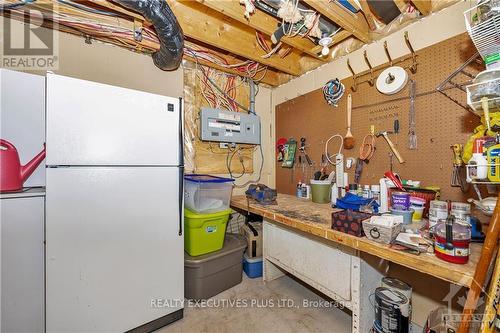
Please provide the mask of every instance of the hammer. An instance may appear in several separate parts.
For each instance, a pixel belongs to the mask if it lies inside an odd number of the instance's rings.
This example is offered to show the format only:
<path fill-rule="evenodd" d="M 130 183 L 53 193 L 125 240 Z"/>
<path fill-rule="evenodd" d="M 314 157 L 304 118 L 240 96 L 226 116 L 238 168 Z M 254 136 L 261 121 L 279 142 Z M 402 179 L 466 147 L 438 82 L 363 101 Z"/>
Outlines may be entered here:
<path fill-rule="evenodd" d="M 383 136 L 390 148 L 400 163 L 404 163 L 405 162 L 391 140 L 389 139 L 388 134 L 389 134 L 393 133 L 389 131 L 384 131 L 376 133 L 376 137 L 378 137 Z"/>

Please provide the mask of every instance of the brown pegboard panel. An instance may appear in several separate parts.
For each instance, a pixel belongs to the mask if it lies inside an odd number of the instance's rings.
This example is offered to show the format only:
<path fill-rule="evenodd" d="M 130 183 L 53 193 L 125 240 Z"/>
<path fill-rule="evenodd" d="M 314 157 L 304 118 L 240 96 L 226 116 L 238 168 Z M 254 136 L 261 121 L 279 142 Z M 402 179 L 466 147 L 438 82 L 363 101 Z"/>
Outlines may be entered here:
<path fill-rule="evenodd" d="M 390 101 L 394 99 L 408 97 L 409 93 L 409 84 L 398 94 L 390 96 L 383 95 L 366 83 L 359 85 L 356 93 L 349 90 L 352 83 L 352 77 L 342 81 L 346 87 L 346 93 L 351 93 L 353 102 L 352 123 L 352 131 L 356 141 L 354 149 L 343 151 L 346 157 L 357 157 L 362 139 L 370 130 L 370 125 L 375 125 L 375 131 L 392 130 L 394 118 L 398 117 L 400 124 L 400 135 L 390 135 L 406 162 L 400 165 L 394 157 L 394 171 L 400 173 L 403 178 L 422 181 L 423 186 L 432 185 L 441 187 L 443 199 L 460 200 L 466 198 L 459 189 L 450 186 L 452 166 L 452 156 L 450 145 L 457 143 L 465 143 L 475 126 L 479 125 L 479 118 L 454 103 L 434 89 L 476 51 L 466 33 L 417 52 L 418 70 L 416 74 L 409 73 L 411 79 L 415 80 L 417 91 L 416 106 L 418 150 L 408 150 L 408 121 L 409 99 Z M 289 169 L 282 168 L 278 162 L 276 169 L 276 184 L 279 192 L 293 194 L 295 190 L 295 184 L 301 179 L 306 180 L 318 167 L 324 148 L 324 143 L 332 135 L 337 134 L 346 135 L 346 94 L 342 99 L 338 108 L 331 107 L 324 101 L 321 89 L 306 94 L 276 106 L 276 137 L 294 138 L 298 140 L 302 137 L 306 137 L 309 153 L 316 165 L 305 172 L 297 165 L 293 172 Z M 364 167 L 361 184 L 376 184 L 385 171 L 389 170 L 389 147 L 381 136 L 376 141 L 376 151 L 369 164 Z M 329 147 L 332 155 L 337 148 L 337 141 Z M 354 170 L 349 170 L 350 179 L 352 183 Z M 461 96 L 465 104 L 465 93 Z"/>

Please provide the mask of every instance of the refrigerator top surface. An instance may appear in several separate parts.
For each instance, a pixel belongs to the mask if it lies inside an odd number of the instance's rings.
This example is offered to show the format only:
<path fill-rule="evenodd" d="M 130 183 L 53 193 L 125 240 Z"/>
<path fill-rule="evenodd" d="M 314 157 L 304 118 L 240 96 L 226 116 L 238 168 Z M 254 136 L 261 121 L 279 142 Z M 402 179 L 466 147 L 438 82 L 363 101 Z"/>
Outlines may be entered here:
<path fill-rule="evenodd" d="M 47 166 L 63 165 L 104 166 L 109 165 L 138 166 L 142 165 L 155 166 L 178 166 L 182 164 L 182 142 L 181 138 L 182 122 L 182 99 L 169 97 L 52 74 L 47 74 L 46 122 Z"/>

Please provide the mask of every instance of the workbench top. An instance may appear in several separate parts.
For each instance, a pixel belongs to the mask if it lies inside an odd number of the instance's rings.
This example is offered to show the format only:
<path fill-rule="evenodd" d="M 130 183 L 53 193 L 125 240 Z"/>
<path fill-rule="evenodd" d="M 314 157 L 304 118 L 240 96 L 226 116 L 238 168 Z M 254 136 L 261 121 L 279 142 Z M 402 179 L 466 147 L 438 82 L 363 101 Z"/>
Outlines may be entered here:
<path fill-rule="evenodd" d="M 231 208 L 242 211 L 249 211 L 270 220 L 318 237 L 361 251 L 415 270 L 461 286 L 470 287 L 476 266 L 480 256 L 482 244 L 472 243 L 471 248 L 471 254 L 468 264 L 464 265 L 453 264 L 441 260 L 432 254 L 423 253 L 418 255 L 392 249 L 387 245 L 372 241 L 364 237 L 360 238 L 331 229 L 331 213 L 339 210 L 331 208 L 329 204 L 317 204 L 307 200 L 284 194 L 278 194 L 277 205 L 263 205 L 250 201 L 249 206 L 245 196 L 234 196 L 231 201 Z"/>

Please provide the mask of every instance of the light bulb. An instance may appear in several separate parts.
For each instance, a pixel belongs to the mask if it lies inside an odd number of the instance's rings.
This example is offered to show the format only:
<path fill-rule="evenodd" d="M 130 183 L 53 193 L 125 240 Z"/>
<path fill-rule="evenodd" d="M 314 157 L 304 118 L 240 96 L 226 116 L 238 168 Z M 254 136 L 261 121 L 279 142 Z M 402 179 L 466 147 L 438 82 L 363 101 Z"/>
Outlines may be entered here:
<path fill-rule="evenodd" d="M 328 46 L 324 45 L 326 46 L 323 46 L 321 53 L 323 56 L 327 56 L 329 54 L 329 50 Z"/>

